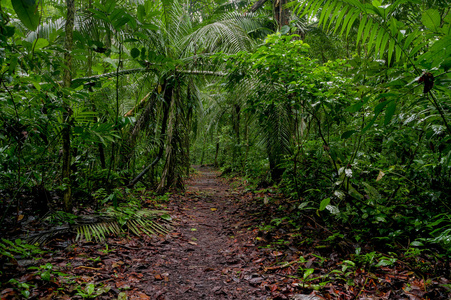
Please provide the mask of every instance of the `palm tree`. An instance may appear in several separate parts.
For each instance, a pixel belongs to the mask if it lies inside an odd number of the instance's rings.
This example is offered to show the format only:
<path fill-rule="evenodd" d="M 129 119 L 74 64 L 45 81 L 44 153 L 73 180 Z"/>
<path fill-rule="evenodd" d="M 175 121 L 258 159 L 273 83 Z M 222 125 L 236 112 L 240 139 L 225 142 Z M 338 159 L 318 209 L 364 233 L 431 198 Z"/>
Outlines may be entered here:
<path fill-rule="evenodd" d="M 251 17 L 242 16 L 236 13 L 229 13 L 221 16 L 212 21 L 205 22 L 198 26 L 193 22 L 187 4 L 174 1 L 155 2 L 155 8 L 161 13 L 151 22 L 161 30 L 149 32 L 146 48 L 153 52 L 149 57 L 156 58 L 169 63 L 170 67 L 160 69 L 157 76 L 163 88 L 162 92 L 161 113 L 162 126 L 159 137 L 166 139 L 160 145 L 157 157 L 158 159 L 164 151 L 165 163 L 157 190 L 161 192 L 172 186 L 180 186 L 182 177 L 186 172 L 186 168 L 189 163 L 189 136 L 195 112 L 199 106 L 200 92 L 202 86 L 210 75 L 218 75 L 207 72 L 216 68 L 206 61 L 210 55 L 218 52 L 235 53 L 242 50 L 251 50 L 255 44 L 247 32 L 258 30 L 262 26 L 257 22 L 253 22 Z M 150 110 L 145 108 L 140 118 L 144 118 Z"/>

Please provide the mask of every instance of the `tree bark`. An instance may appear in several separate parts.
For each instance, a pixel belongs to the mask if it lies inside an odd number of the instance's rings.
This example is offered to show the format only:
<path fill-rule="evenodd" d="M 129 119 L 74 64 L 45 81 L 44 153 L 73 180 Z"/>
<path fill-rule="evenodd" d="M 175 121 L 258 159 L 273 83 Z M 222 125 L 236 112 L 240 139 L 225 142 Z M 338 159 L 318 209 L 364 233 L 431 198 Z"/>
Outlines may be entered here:
<path fill-rule="evenodd" d="M 169 87 L 166 91 L 164 96 L 165 100 L 163 108 L 163 117 L 160 134 L 160 148 L 157 156 L 151 164 L 149 165 L 138 175 L 129 183 L 128 187 L 132 187 L 139 181 L 140 181 L 143 176 L 159 162 L 163 155 L 165 145 L 164 141 L 166 133 L 167 124 L 169 117 L 169 113 L 172 97 L 172 87 Z M 165 88 L 168 83 L 164 83 Z"/>
<path fill-rule="evenodd" d="M 279 31 L 283 26 L 288 25 L 289 25 L 290 17 L 290 11 L 286 8 L 285 7 L 288 2 L 288 0 L 276 0 L 273 5 L 274 11 L 274 16 L 278 26 Z"/>
<path fill-rule="evenodd" d="M 218 167 L 218 157 L 220 145 L 218 141 L 216 144 L 215 157 L 214 162 L 214 166 L 217 167 Z"/>
<path fill-rule="evenodd" d="M 71 186 L 70 176 L 71 150 L 71 142 L 70 138 L 71 132 L 71 126 L 70 122 L 71 114 L 71 110 L 68 98 L 64 106 L 66 111 L 64 129 L 62 130 L 63 148 L 62 180 L 65 186 L 63 200 L 64 206 L 64 210 L 68 212 L 72 211 Z M 72 77 L 71 71 L 72 63 L 72 58 L 71 53 L 73 42 L 73 33 L 75 13 L 75 0 L 66 0 L 67 10 L 67 14 L 65 28 L 65 51 L 64 58 L 66 66 L 63 75 L 63 85 L 66 89 L 70 88 Z"/>
<path fill-rule="evenodd" d="M 175 94 L 174 96 L 175 91 L 171 91 L 171 99 L 169 111 L 168 132 L 167 136 L 166 151 L 165 150 L 166 156 L 166 160 L 164 168 L 161 177 L 161 179 L 156 191 L 158 193 L 162 193 L 172 182 L 173 178 L 171 178 L 173 174 L 173 166 L 175 157 L 173 151 L 173 139 L 174 135 L 176 118 L 175 116 L 176 112 L 175 103 Z"/>

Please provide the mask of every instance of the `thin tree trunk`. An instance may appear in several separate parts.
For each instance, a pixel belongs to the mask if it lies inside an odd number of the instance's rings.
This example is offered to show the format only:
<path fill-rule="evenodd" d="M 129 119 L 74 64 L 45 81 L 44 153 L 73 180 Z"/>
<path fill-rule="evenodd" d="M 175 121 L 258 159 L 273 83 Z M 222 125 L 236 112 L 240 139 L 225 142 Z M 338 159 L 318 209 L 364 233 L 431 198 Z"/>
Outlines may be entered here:
<path fill-rule="evenodd" d="M 71 139 L 70 141 L 71 129 L 70 121 L 71 115 L 71 108 L 68 99 L 64 109 L 66 110 L 65 119 L 64 129 L 62 130 L 63 148 L 63 154 L 62 177 L 65 187 L 63 199 L 64 206 L 64 210 L 69 213 L 72 209 L 71 188 L 70 175 L 71 151 Z M 75 13 L 75 0 L 66 0 L 67 10 L 67 15 L 65 27 L 65 51 L 64 58 L 66 67 L 63 74 L 63 84 L 64 88 L 70 88 L 72 77 L 71 73 L 72 59 L 71 53 L 73 42 L 73 33 Z"/>
<path fill-rule="evenodd" d="M 233 129 L 234 131 L 236 140 L 234 144 L 233 151 L 235 166 L 233 167 L 237 167 L 240 165 L 241 155 L 241 151 L 240 143 L 241 145 L 240 136 L 240 126 L 241 108 L 239 104 L 235 104 L 233 107 L 232 114 Z"/>
<path fill-rule="evenodd" d="M 160 134 L 160 148 L 157 156 L 151 164 L 147 166 L 144 170 L 131 181 L 128 186 L 133 187 L 149 170 L 153 169 L 155 165 L 159 162 L 163 155 L 165 143 L 164 142 L 169 116 L 169 111 L 171 107 L 172 97 L 172 92 L 173 90 L 171 86 L 165 93 L 165 99 L 163 109 L 163 116 Z M 164 83 L 165 88 L 167 85 L 167 83 Z"/>
<path fill-rule="evenodd" d="M 278 26 L 279 31 L 283 26 L 288 25 L 289 25 L 290 17 L 290 12 L 285 6 L 288 2 L 288 0 L 281 0 L 277 1 L 274 1 L 274 16 Z"/>
<path fill-rule="evenodd" d="M 220 145 L 218 141 L 216 144 L 215 158 L 214 163 L 215 167 L 218 167 L 218 157 Z"/>
<path fill-rule="evenodd" d="M 202 167 L 204 160 L 205 155 L 206 139 L 207 135 L 205 132 L 204 141 L 202 147 L 201 157 L 200 164 Z"/>
<path fill-rule="evenodd" d="M 249 151 L 249 115 L 250 114 L 246 113 L 245 118 L 245 127 L 244 132 L 245 136 L 244 139 L 246 144 L 245 145 L 245 156 L 242 165 L 243 169 L 245 168 L 245 164 L 247 163 Z"/>
<path fill-rule="evenodd" d="M 169 112 L 168 133 L 166 148 L 166 160 L 160 182 L 157 188 L 157 193 L 161 193 L 170 185 L 173 178 L 171 178 L 173 174 L 174 155 L 173 150 L 173 140 L 175 129 L 175 124 L 176 120 L 175 113 L 176 115 L 175 102 L 175 91 L 171 91 L 171 99 Z"/>

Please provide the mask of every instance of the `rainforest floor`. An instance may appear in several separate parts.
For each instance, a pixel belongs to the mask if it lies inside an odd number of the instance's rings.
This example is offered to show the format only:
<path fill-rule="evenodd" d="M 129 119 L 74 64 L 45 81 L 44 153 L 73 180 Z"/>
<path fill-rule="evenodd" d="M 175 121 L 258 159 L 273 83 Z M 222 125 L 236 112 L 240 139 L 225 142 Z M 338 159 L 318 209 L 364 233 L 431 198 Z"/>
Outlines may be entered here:
<path fill-rule="evenodd" d="M 75 242 L 62 239 L 54 241 L 46 246 L 47 251 L 38 262 L 20 261 L 3 265 L 0 275 L 2 281 L 0 299 L 23 299 L 25 294 L 34 299 L 78 299 L 87 298 L 108 299 L 285 299 L 306 300 L 339 299 L 451 299 L 450 281 L 434 269 L 435 259 L 430 256 L 418 257 L 406 255 L 390 262 L 390 255 L 362 247 L 365 255 L 355 256 L 356 245 L 342 239 L 337 241 L 324 241 L 332 234 L 310 216 L 303 216 L 304 227 L 297 231 L 287 218 L 283 219 L 285 207 L 291 207 L 293 203 L 272 193 L 267 189 L 258 192 L 246 190 L 240 183 L 220 178 L 218 172 L 209 167 L 196 167 L 197 172 L 187 182 L 187 187 L 184 192 L 171 194 L 164 206 L 173 219 L 173 230 L 165 236 L 138 236 L 110 237 L 104 243 Z"/>

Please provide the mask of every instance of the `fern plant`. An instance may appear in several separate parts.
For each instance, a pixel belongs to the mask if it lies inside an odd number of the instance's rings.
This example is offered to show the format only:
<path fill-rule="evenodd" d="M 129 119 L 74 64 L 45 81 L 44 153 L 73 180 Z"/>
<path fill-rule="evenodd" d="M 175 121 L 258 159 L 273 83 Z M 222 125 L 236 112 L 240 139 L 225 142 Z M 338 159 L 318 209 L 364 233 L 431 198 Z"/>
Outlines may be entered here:
<path fill-rule="evenodd" d="M 31 235 L 24 239 L 31 244 L 43 244 L 56 236 L 61 234 L 76 233 L 76 241 L 84 240 L 100 242 L 104 241 L 107 236 L 115 236 L 127 232 L 138 235 L 144 234 L 149 236 L 168 233 L 172 228 L 172 219 L 166 211 L 160 210 L 150 210 L 131 206 L 126 207 L 108 208 L 105 212 L 100 215 L 91 215 L 79 216 L 75 218 L 70 218 L 70 223 L 56 226 L 52 229 Z M 49 218 L 54 218 L 50 215 Z M 53 214 L 59 214 L 58 212 Z"/>

